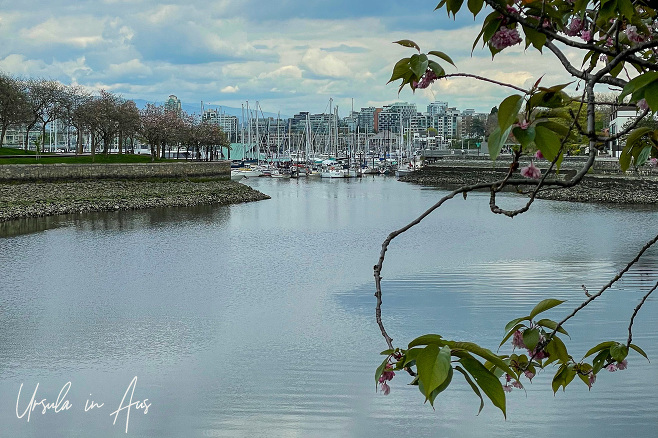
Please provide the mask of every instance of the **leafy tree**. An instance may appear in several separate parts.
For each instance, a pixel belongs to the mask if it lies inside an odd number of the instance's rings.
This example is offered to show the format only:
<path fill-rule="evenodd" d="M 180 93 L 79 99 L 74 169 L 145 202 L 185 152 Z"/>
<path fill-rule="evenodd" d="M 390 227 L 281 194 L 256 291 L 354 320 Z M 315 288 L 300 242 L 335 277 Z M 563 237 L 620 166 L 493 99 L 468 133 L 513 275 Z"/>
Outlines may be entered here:
<path fill-rule="evenodd" d="M 379 259 L 374 268 L 376 291 L 376 320 L 388 347 L 382 354 L 386 357 L 375 372 L 375 380 L 386 395 L 390 390 L 388 383 L 397 371 L 406 370 L 412 377 L 411 384 L 417 385 L 424 399 L 431 404 L 451 383 L 454 375 L 462 375 L 479 399 L 481 410 L 486 396 L 506 416 L 506 392 L 523 387 L 522 381 L 554 365 L 552 390 L 564 389 L 574 381 L 581 381 L 591 389 L 600 370 L 626 369 L 630 350 L 646 357 L 644 350 L 632 343 L 634 319 L 658 284 L 646 293 L 630 317 L 627 339 L 606 341 L 594 346 L 580 358 L 568 350 L 563 338 L 567 322 L 613 286 L 658 239 L 658 235 L 649 241 L 618 275 L 593 294 L 586 291 L 587 299 L 559 322 L 543 318 L 543 312 L 561 305 L 564 301 L 548 298 L 541 301 L 529 313 L 509 322 L 500 346 L 508 344 L 526 351 L 521 354 L 497 354 L 472 342 L 457 342 L 433 333 L 421 336 L 400 347 L 395 347 L 382 322 L 382 294 L 381 275 L 386 252 L 391 242 L 455 196 L 479 189 L 489 189 L 491 212 L 513 218 L 530 209 L 539 190 L 558 190 L 578 185 L 593 165 L 597 154 L 612 140 L 628 136 L 619 163 L 622 171 L 641 165 L 658 149 L 658 130 L 653 126 L 637 126 L 647 115 L 658 111 L 658 24 L 653 2 L 625 0 L 528 0 L 518 1 L 494 0 L 441 0 L 437 7 L 454 16 L 465 6 L 475 17 L 486 13 L 480 33 L 475 38 L 474 49 L 480 41 L 494 57 L 508 47 L 521 43 L 554 57 L 571 76 L 582 85 L 582 94 L 574 98 L 564 92 L 569 84 L 542 84 L 541 77 L 528 89 L 469 73 L 445 73 L 444 64 L 455 64 L 447 53 L 435 50 L 424 53 L 411 39 L 396 42 L 417 52 L 395 63 L 390 81 L 401 80 L 400 90 L 407 86 L 414 90 L 428 87 L 437 80 L 457 77 L 490 82 L 515 91 L 498 105 L 496 124 L 492 124 L 488 140 L 489 155 L 495 160 L 511 133 L 518 141 L 506 176 L 501 180 L 463 186 L 446 195 L 411 223 L 389 234 L 383 244 Z M 616 102 L 635 105 L 639 112 L 638 119 L 613 136 L 597 127 L 595 87 L 600 85 L 619 90 Z M 579 136 L 587 141 L 590 154 L 581 169 L 567 181 L 549 171 L 559 168 L 571 140 Z M 496 194 L 509 185 L 520 188 L 530 197 L 522 208 L 511 210 L 499 207 Z M 520 168 L 519 159 L 523 156 L 545 157 L 550 163 L 546 173 L 533 164 Z M 563 47 L 580 50 L 580 67 L 564 54 Z M 620 73 L 632 69 L 637 73 L 632 79 Z"/>
<path fill-rule="evenodd" d="M 0 147 L 2 147 L 5 135 L 8 129 L 19 124 L 25 119 L 28 110 L 27 105 L 25 90 L 22 82 L 4 74 L 0 73 Z"/>

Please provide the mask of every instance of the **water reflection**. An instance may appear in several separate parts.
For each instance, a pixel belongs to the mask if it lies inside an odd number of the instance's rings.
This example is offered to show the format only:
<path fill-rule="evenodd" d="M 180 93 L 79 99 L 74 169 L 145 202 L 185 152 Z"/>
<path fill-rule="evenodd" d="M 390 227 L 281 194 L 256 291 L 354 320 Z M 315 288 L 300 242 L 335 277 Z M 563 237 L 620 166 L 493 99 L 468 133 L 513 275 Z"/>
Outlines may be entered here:
<path fill-rule="evenodd" d="M 348 182 L 252 180 L 247 183 L 273 197 L 268 201 L 233 206 L 103 213 L 36 220 L 30 235 L 6 233 L 0 245 L 0 311 L 0 419 L 7 436 L 117 436 L 103 413 L 97 416 L 40 416 L 28 425 L 17 420 L 14 413 L 18 384 L 40 382 L 55 395 L 65 381 L 73 380 L 78 406 L 90 392 L 120 397 L 132 376 L 139 375 L 139 393 L 157 402 L 150 414 L 132 419 L 130 436 L 424 436 L 477 437 L 524 436 L 653 436 L 657 426 L 656 365 L 633 357 L 629 370 L 604 376 L 591 394 L 584 387 L 553 396 L 544 377 L 509 398 L 509 420 L 490 406 L 478 417 L 475 397 L 463 382 L 450 389 L 435 411 L 421 402 L 417 390 L 398 379 L 389 398 L 375 393 L 372 375 L 384 344 L 374 321 L 372 269 L 385 235 L 416 217 L 444 193 L 387 180 L 371 178 Z M 655 212 L 539 201 L 527 215 L 511 220 L 490 214 L 486 193 L 454 201 L 392 244 L 384 270 L 384 316 L 397 343 L 431 331 L 459 339 L 478 339 L 495 350 L 505 323 L 547 296 L 569 299 L 569 306 L 584 300 L 583 282 L 593 291 L 609 280 L 650 237 L 647 230 L 657 229 Z M 575 353 L 582 354 L 585 339 L 625 339 L 629 313 L 655 278 L 656 253 L 652 252 L 618 285 L 569 326 Z M 655 300 L 651 300 L 638 318 L 635 339 L 653 357 L 658 357 Z M 621 407 L 614 401 L 630 390 L 633 398 Z"/>

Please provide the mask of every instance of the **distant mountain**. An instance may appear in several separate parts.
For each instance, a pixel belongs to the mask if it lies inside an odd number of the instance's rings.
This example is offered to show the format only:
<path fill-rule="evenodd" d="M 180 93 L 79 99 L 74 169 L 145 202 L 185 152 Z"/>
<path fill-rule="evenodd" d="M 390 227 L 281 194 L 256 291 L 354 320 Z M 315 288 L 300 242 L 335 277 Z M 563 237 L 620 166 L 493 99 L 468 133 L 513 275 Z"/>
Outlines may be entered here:
<path fill-rule="evenodd" d="M 230 115 L 237 116 L 240 121 L 242 120 L 242 108 L 235 108 L 226 106 L 205 104 L 203 104 L 205 110 L 211 109 L 215 109 L 225 114 Z M 181 104 L 182 110 L 189 114 L 194 114 L 201 115 L 201 101 L 197 104 L 193 104 L 182 102 Z M 155 102 L 142 99 L 133 99 L 136 105 L 140 109 L 145 108 L 148 103 L 154 104 L 159 106 L 164 105 L 164 101 Z M 275 113 L 265 112 L 259 112 L 258 117 L 272 117 L 276 119 L 279 116 Z M 280 115 L 281 119 L 286 119 L 290 116 Z M 246 115 L 246 108 L 245 110 L 245 117 Z M 252 108 L 249 109 L 253 112 Z"/>

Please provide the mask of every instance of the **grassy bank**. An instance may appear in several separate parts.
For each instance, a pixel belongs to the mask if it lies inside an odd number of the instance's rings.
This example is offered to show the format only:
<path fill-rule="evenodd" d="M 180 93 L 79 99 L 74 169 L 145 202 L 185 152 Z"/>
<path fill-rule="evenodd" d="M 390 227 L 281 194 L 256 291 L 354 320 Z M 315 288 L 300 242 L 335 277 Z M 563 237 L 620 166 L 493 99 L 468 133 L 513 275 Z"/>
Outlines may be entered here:
<path fill-rule="evenodd" d="M 96 154 L 93 159 L 91 155 L 68 156 L 57 154 L 44 154 L 37 156 L 32 150 L 23 157 L 0 158 L 0 165 L 7 164 L 53 164 L 57 163 L 72 164 L 89 164 L 93 163 L 100 164 L 125 163 L 152 163 L 150 155 L 122 154 Z M 0 148 L 0 155 L 17 155 L 13 149 L 8 152 L 8 148 Z M 154 162 L 174 162 L 179 160 L 159 159 Z"/>

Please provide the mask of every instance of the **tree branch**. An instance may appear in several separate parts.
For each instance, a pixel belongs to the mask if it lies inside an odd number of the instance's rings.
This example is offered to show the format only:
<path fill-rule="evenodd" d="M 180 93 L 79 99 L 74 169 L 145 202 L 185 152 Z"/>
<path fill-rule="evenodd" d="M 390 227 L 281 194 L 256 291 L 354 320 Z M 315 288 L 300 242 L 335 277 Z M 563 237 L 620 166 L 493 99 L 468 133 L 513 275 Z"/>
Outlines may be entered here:
<path fill-rule="evenodd" d="M 632 342 L 632 327 L 634 323 L 634 320 L 639 311 L 642 307 L 648 298 L 658 287 L 658 281 L 649 292 L 645 294 L 640 303 L 635 308 L 630 321 L 628 329 L 629 334 L 627 344 L 626 346 L 629 347 Z"/>

